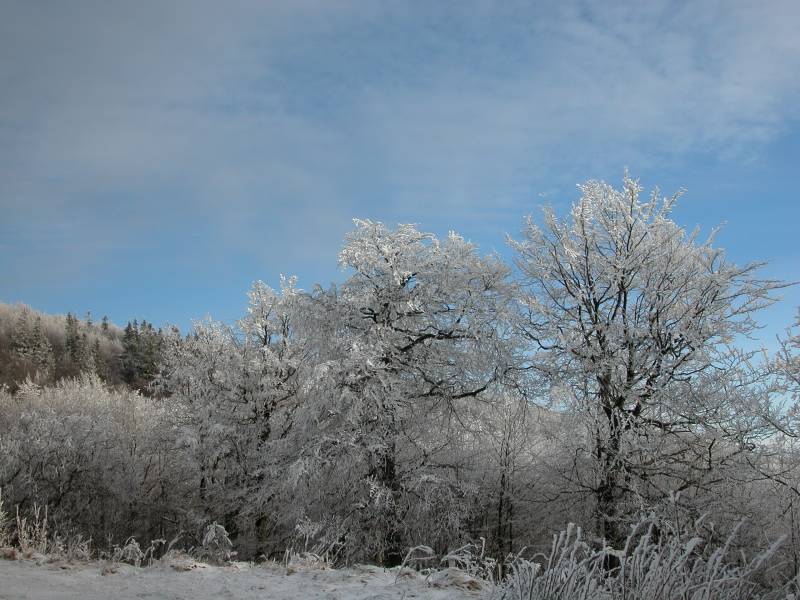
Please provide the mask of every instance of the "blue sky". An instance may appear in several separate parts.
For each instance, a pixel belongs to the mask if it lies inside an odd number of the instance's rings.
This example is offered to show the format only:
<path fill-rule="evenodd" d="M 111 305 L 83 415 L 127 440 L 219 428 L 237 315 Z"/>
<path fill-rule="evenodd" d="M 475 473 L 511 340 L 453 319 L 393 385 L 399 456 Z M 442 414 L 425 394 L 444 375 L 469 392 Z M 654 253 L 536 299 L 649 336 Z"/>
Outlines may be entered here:
<path fill-rule="evenodd" d="M 22 301 L 44 311 L 107 314 L 119 324 L 135 317 L 187 327 L 194 317 L 233 320 L 243 313 L 249 283 L 258 278 L 274 285 L 280 273 L 297 274 L 302 288 L 341 279 L 335 257 L 353 217 L 412 223 L 441 235 L 452 228 L 489 251 L 507 252 L 503 239 L 521 228 L 523 217 L 547 203 L 562 209 L 577 197 L 575 184 L 593 177 L 619 183 L 625 166 L 648 189 L 658 184 L 665 193 L 688 188 L 674 218 L 686 227 L 726 225 L 718 240 L 736 262 L 770 261 L 764 275 L 800 280 L 799 207 L 795 177 L 800 157 L 800 5 L 796 1 L 752 2 L 375 2 L 280 0 L 265 2 L 0 2 L 0 301 Z M 789 289 L 784 303 L 764 315 L 766 343 L 790 323 L 800 300 L 798 289 Z"/>

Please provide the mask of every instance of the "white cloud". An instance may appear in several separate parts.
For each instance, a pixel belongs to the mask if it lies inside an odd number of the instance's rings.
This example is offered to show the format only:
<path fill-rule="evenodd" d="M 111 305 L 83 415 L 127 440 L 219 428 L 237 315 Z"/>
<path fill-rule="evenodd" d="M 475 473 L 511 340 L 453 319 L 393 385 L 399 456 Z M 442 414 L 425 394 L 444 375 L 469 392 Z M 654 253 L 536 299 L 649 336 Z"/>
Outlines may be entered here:
<path fill-rule="evenodd" d="M 288 263 L 313 260 L 316 251 L 331 256 L 353 213 L 418 221 L 440 217 L 458 206 L 463 215 L 485 218 L 487 201 L 496 220 L 505 211 L 519 216 L 521 200 L 530 201 L 530 188 L 558 173 L 561 180 L 578 181 L 598 170 L 698 153 L 744 155 L 780 134 L 798 115 L 800 9 L 795 2 L 747 3 L 742 2 L 590 4 L 568 2 L 547 10 L 509 3 L 476 2 L 442 5 L 291 1 L 262 3 L 97 3 L 38 5 L 22 1 L 6 9 L 0 32 L 0 204 L 15 229 L 25 230 L 28 213 L 55 224 L 72 215 L 77 227 L 97 231 L 94 247 L 81 253 L 78 233 L 67 239 L 76 265 L 99 245 L 117 248 L 137 238 L 121 220 L 155 221 L 155 235 L 199 219 L 236 251 L 258 250 L 265 258 L 280 253 Z"/>

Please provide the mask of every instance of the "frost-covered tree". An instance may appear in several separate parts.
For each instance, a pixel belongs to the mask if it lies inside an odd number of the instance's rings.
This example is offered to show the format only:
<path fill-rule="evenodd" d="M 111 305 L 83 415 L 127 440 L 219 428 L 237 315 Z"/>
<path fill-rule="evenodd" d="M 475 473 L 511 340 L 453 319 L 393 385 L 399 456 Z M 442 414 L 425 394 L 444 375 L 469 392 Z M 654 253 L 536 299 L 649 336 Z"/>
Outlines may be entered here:
<path fill-rule="evenodd" d="M 14 324 L 11 340 L 12 349 L 17 355 L 24 356 L 29 353 L 33 345 L 30 322 L 31 316 L 29 310 L 21 310 L 18 315 Z"/>
<path fill-rule="evenodd" d="M 80 360 L 81 346 L 82 341 L 79 329 L 79 321 L 76 316 L 71 313 L 67 313 L 65 324 L 64 342 L 65 348 L 65 359 L 74 365 L 78 365 Z"/>
<path fill-rule="evenodd" d="M 192 522 L 186 517 L 191 490 L 185 483 L 193 478 L 190 462 L 185 460 L 185 447 L 176 439 L 178 415 L 171 405 L 142 397 L 135 393 L 108 387 L 95 375 L 85 374 L 78 379 L 64 379 L 54 385 L 42 388 L 29 380 L 22 383 L 15 395 L 0 387 L 0 486 L 6 506 L 18 505 L 23 515 L 33 504 L 48 505 L 49 517 L 56 526 L 73 526 L 100 544 L 110 536 L 117 543 L 131 535 L 144 536 L 146 540 L 175 534 Z"/>
<path fill-rule="evenodd" d="M 31 326 L 31 316 L 28 311 L 21 311 L 15 329 L 13 339 L 13 348 L 17 355 L 30 361 L 35 368 L 42 370 L 46 377 L 53 365 L 52 348 L 44 334 L 41 317 L 36 316 Z"/>
<path fill-rule="evenodd" d="M 96 370 L 107 383 L 118 384 L 122 381 L 120 360 L 122 331 L 108 322 L 106 332 L 97 327 L 87 327 L 73 315 L 48 315 L 21 304 L 9 305 L 0 303 L 0 381 L 14 390 L 28 377 L 34 378 L 40 385 L 53 384 L 61 379 L 78 376 L 82 373 Z"/>
<path fill-rule="evenodd" d="M 337 464 L 347 465 L 346 484 L 338 490 L 343 526 L 352 536 L 369 532 L 371 545 L 364 554 L 387 564 L 398 564 L 403 558 L 406 527 L 403 521 L 411 497 L 438 496 L 432 503 L 459 513 L 458 501 L 465 497 L 441 453 L 452 444 L 451 431 L 466 404 L 491 398 L 509 371 L 511 360 L 507 347 L 508 268 L 497 258 L 479 256 L 474 245 L 452 232 L 445 241 L 405 224 L 391 230 L 381 223 L 356 220 L 356 229 L 347 236 L 338 260 L 351 275 L 340 287 L 314 293 L 312 306 L 316 319 L 306 320 L 304 335 L 320 339 L 319 363 L 309 383 L 305 419 L 320 430 L 303 453 L 298 467 L 309 473 L 325 473 L 328 479 L 336 479 Z M 457 537 L 458 526 L 449 529 Z"/>
<path fill-rule="evenodd" d="M 246 316 L 239 322 L 238 326 L 243 335 L 243 347 L 246 351 L 246 372 L 251 382 L 245 385 L 257 399 L 253 400 L 254 417 L 260 426 L 259 437 L 261 442 L 266 442 L 271 438 L 276 412 L 297 395 L 299 385 L 298 371 L 305 359 L 305 347 L 294 334 L 294 321 L 300 318 L 299 305 L 301 298 L 300 293 L 296 288 L 296 278 L 281 277 L 281 290 L 277 292 L 259 280 L 254 283 L 248 295 L 249 302 Z"/>
<path fill-rule="evenodd" d="M 130 387 L 146 393 L 151 392 L 151 384 L 156 377 L 161 360 L 164 341 L 164 335 L 161 329 L 156 330 L 151 323 L 144 320 L 140 324 L 135 320 L 127 324 L 122 337 L 122 352 L 119 358 L 121 364 L 122 378 Z"/>
<path fill-rule="evenodd" d="M 764 406 L 763 417 L 775 429 L 775 433 L 764 446 L 761 456 L 748 462 L 772 490 L 768 491 L 771 502 L 760 507 L 760 512 L 771 517 L 771 525 L 791 531 L 791 548 L 795 569 L 800 565 L 800 520 L 797 515 L 800 502 L 800 311 L 792 327 L 788 328 L 785 336 L 779 339 L 779 348 L 772 362 L 774 402 Z"/>
<path fill-rule="evenodd" d="M 21 310 L 17 319 L 12 336 L 12 350 L 17 363 L 17 368 L 28 375 L 34 377 L 39 381 L 45 381 L 51 376 L 55 365 L 52 347 L 44 333 L 41 317 L 32 315 L 31 311 Z"/>
<path fill-rule="evenodd" d="M 787 336 L 781 340 L 780 349 L 776 361 L 776 369 L 781 379 L 782 389 L 787 395 L 789 400 L 794 403 L 790 416 L 796 417 L 800 408 L 796 406 L 800 401 L 800 311 L 799 309 L 793 327 L 787 331 Z"/>
<path fill-rule="evenodd" d="M 726 260 L 724 252 L 713 245 L 713 236 L 700 242 L 698 231 L 687 232 L 669 218 L 678 195 L 661 200 L 657 191 L 643 201 L 638 183 L 626 176 L 621 191 L 596 180 L 580 186 L 581 196 L 566 219 L 558 218 L 552 210 L 545 210 L 542 227 L 529 218 L 521 241 L 510 242 L 518 254 L 516 262 L 527 287 L 521 331 L 539 352 L 536 365 L 561 392 L 560 405 L 582 416 L 584 435 L 576 440 L 570 479 L 595 499 L 599 533 L 616 543 L 625 535 L 620 526 L 635 499 L 655 499 L 708 482 L 719 474 L 714 469 L 747 447 L 754 432 L 753 370 L 748 363 L 749 356 L 734 347 L 737 339 L 754 331 L 753 313 L 773 302 L 770 293 L 780 284 L 756 278 L 757 264 L 738 266 Z"/>
<path fill-rule="evenodd" d="M 237 428 L 239 419 L 243 420 L 244 401 L 240 399 L 241 356 L 237 349 L 237 340 L 230 328 L 222 324 L 208 321 L 196 323 L 193 332 L 185 339 L 175 330 L 167 338 L 162 378 L 158 383 L 161 389 L 173 395 L 169 401 L 181 407 L 183 440 L 193 451 L 195 465 L 193 471 L 197 473 L 196 490 L 202 506 L 197 508 L 211 519 L 222 519 L 221 511 L 226 504 L 238 504 L 232 500 L 245 492 L 242 480 L 246 475 L 248 453 L 241 454 L 242 437 Z"/>
<path fill-rule="evenodd" d="M 124 333 L 103 320 L 94 328 L 74 317 L 48 317 L 21 306 L 0 305 L 0 445 L 0 488 L 10 504 L 47 503 L 58 521 L 72 523 L 99 540 L 130 535 L 164 538 L 185 531 L 186 540 L 209 523 L 223 524 L 241 557 L 280 556 L 288 549 L 309 549 L 334 562 L 366 561 L 397 565 L 411 546 L 426 545 L 440 554 L 484 537 L 483 549 L 498 559 L 527 547 L 533 552 L 568 522 L 597 523 L 596 531 L 616 545 L 637 512 L 664 526 L 652 539 L 704 527 L 698 512 L 711 511 L 719 528 L 702 532 L 709 539 L 746 514 L 752 524 L 739 529 L 744 545 L 791 531 L 790 555 L 800 565 L 800 528 L 794 524 L 800 489 L 797 411 L 799 335 L 791 332 L 778 359 L 758 362 L 735 345 L 754 328 L 753 313 L 770 302 L 776 283 L 756 278 L 757 265 L 733 266 L 713 244 L 681 229 L 669 217 L 675 199 L 641 198 L 639 185 L 627 178 L 622 190 L 592 181 L 566 220 L 547 212 L 542 227 L 529 222 L 518 250 L 519 279 L 495 256 L 480 256 L 475 246 L 453 233 L 442 240 L 413 226 L 357 221 L 338 258 L 346 274 L 341 285 L 304 293 L 290 277 L 276 291 L 257 281 L 250 290 L 246 316 L 234 324 L 203 320 L 185 338 L 175 329 L 164 335 L 145 321 L 129 323 Z M 50 381 L 30 378 L 46 357 L 59 357 Z M 155 399 L 125 389 L 124 384 L 158 393 Z"/>
<path fill-rule="evenodd" d="M 37 316 L 34 322 L 31 337 L 32 346 L 29 349 L 29 356 L 38 371 L 46 378 L 51 375 L 55 365 L 55 361 L 51 344 L 45 335 L 41 317 Z"/>
<path fill-rule="evenodd" d="M 235 328 L 213 321 L 196 322 L 193 332 L 184 339 L 176 330 L 167 336 L 163 349 L 164 361 L 155 386 L 181 408 L 186 443 L 192 448 L 199 504 L 197 510 L 206 518 L 223 522 L 230 533 L 242 543 L 259 543 L 256 530 L 268 529 L 267 517 L 279 511 L 270 505 L 275 494 L 281 463 L 274 441 L 283 437 L 292 422 L 287 418 L 298 387 L 296 375 L 303 351 L 291 336 L 291 308 L 297 296 L 293 280 L 285 280 L 281 291 L 277 292 L 260 282 L 255 283 L 249 295 L 248 313 Z"/>

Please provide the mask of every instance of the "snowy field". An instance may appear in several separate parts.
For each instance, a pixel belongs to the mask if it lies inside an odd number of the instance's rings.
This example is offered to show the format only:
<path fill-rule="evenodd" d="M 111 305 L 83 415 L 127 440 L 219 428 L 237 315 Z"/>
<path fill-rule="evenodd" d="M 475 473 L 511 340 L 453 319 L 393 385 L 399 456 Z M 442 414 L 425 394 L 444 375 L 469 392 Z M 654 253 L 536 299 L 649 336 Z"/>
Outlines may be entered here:
<path fill-rule="evenodd" d="M 238 563 L 223 567 L 191 564 L 185 572 L 169 566 L 138 568 L 126 565 L 116 565 L 111 570 L 103 563 L 71 565 L 60 563 L 38 564 L 33 561 L 0 561 L 0 600 L 99 600 L 120 599 L 219 600 L 223 599 L 252 600 L 402 600 L 415 598 L 423 600 L 462 600 L 482 598 L 482 591 L 466 589 L 448 576 L 446 572 L 438 574 L 441 580 L 429 581 L 415 574 L 396 576 L 397 572 L 369 566 L 358 566 L 350 569 L 332 570 L 313 568 L 287 568 L 275 565 L 260 566 Z"/>

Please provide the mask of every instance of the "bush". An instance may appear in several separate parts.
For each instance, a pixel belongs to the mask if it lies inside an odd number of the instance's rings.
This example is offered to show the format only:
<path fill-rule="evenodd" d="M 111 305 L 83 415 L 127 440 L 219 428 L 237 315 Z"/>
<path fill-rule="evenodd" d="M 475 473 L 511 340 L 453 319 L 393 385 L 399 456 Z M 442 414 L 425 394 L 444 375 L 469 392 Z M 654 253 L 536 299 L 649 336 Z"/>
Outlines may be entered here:
<path fill-rule="evenodd" d="M 5 547 L 10 546 L 11 542 L 10 528 L 11 520 L 9 514 L 5 511 L 3 501 L 2 489 L 0 487 L 0 547 Z"/>
<path fill-rule="evenodd" d="M 178 415 L 168 404 L 141 396 L 137 393 L 112 389 L 94 375 L 74 380 L 65 380 L 53 387 L 41 388 L 32 383 L 24 384 L 16 394 L 0 389 L 0 483 L 6 507 L 19 505 L 21 513 L 31 515 L 34 501 L 49 507 L 48 518 L 62 530 L 75 530 L 96 540 L 123 539 L 133 535 L 143 540 L 164 537 L 182 529 L 197 526 L 191 511 L 192 491 L 197 489 L 196 474 L 185 447 L 178 439 L 180 432 Z"/>
<path fill-rule="evenodd" d="M 783 599 L 795 585 L 795 580 L 780 585 L 766 585 L 763 580 L 768 561 L 774 556 L 778 543 L 748 559 L 743 556 L 731 557 L 731 546 L 736 532 L 732 533 L 724 545 L 711 550 L 702 538 L 662 533 L 653 523 L 642 523 L 628 536 L 624 549 L 619 551 L 606 547 L 597 549 L 587 542 L 580 528 L 573 526 L 555 536 L 549 554 L 536 556 L 529 560 L 520 558 L 511 561 L 508 574 L 496 591 L 495 597 L 501 600 L 675 600 L 754 600 Z"/>

